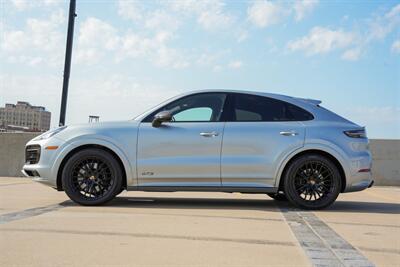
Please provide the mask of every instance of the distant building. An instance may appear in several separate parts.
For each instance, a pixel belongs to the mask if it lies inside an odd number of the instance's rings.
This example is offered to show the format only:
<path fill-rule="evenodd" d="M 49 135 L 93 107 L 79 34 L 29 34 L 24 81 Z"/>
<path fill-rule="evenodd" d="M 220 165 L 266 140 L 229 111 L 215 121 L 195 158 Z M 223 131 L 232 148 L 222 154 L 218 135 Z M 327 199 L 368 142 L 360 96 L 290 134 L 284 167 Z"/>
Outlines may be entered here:
<path fill-rule="evenodd" d="M 17 104 L 5 104 L 5 107 L 0 107 L 0 128 L 4 131 L 10 130 L 13 131 L 17 130 L 22 131 L 47 131 L 50 127 L 51 113 L 41 106 L 33 106 L 27 102 L 19 101 L 18 100 Z"/>

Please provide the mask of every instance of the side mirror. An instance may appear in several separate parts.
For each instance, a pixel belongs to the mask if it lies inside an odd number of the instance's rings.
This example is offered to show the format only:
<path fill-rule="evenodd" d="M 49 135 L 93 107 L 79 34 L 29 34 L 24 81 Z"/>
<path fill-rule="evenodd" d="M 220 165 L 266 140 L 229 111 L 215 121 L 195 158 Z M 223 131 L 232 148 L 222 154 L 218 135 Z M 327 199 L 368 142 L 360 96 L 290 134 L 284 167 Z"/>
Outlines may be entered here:
<path fill-rule="evenodd" d="M 172 115 L 170 111 L 162 111 L 158 113 L 154 116 L 154 118 L 152 122 L 152 126 L 155 127 L 160 127 L 163 122 L 168 122 L 172 120 Z"/>

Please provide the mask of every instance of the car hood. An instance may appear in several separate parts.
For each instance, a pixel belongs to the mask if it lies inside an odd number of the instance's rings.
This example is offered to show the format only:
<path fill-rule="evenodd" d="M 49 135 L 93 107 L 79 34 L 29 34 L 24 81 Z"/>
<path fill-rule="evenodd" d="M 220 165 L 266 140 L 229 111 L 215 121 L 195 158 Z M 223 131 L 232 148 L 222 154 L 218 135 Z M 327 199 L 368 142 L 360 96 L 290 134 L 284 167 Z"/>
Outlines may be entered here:
<path fill-rule="evenodd" d="M 62 131 L 54 136 L 57 138 L 65 141 L 69 141 L 73 139 L 85 136 L 94 136 L 101 137 L 99 136 L 109 137 L 116 137 L 120 135 L 125 135 L 137 132 L 137 128 L 140 122 L 132 120 L 127 121 L 105 122 L 92 123 L 71 125 L 68 125 L 65 130 Z"/>

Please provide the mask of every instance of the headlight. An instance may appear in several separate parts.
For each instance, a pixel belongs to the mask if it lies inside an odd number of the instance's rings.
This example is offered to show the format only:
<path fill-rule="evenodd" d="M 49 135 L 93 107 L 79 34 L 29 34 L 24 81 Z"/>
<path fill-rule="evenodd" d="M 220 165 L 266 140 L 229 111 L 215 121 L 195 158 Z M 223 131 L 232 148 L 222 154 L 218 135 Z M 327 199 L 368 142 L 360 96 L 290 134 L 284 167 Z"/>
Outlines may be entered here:
<path fill-rule="evenodd" d="M 63 127 L 56 128 L 48 131 L 44 133 L 33 139 L 35 141 L 47 139 L 55 135 L 65 129 L 68 126 L 61 126 Z"/>

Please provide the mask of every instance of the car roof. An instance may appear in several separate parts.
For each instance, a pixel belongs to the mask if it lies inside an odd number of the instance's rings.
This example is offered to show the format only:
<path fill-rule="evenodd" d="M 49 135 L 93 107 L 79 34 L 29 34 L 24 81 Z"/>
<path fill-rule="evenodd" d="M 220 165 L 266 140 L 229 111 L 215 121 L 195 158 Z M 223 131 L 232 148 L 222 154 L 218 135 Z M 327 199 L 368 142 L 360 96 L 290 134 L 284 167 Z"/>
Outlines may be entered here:
<path fill-rule="evenodd" d="M 285 95 L 279 94 L 271 93 L 256 91 L 245 90 L 225 89 L 204 89 L 200 90 L 194 90 L 185 92 L 175 96 L 163 102 L 144 113 L 134 119 L 140 120 L 153 112 L 162 106 L 166 104 L 182 97 L 200 93 L 237 93 L 255 95 L 276 99 L 288 102 L 292 104 L 297 105 L 310 112 L 315 115 L 315 108 L 322 102 L 319 100 L 309 99 L 293 97 Z"/>
<path fill-rule="evenodd" d="M 256 95 L 277 99 L 294 103 L 295 104 L 305 104 L 303 103 L 311 104 L 315 106 L 316 106 L 322 103 L 322 101 L 320 100 L 304 98 L 294 97 L 286 95 L 281 94 L 271 93 L 256 91 L 245 90 L 225 89 L 204 89 L 200 90 L 195 90 L 187 92 L 186 92 L 180 96 L 187 95 L 189 95 L 199 93 L 213 93 L 211 92 L 218 93 L 238 93 Z"/>

